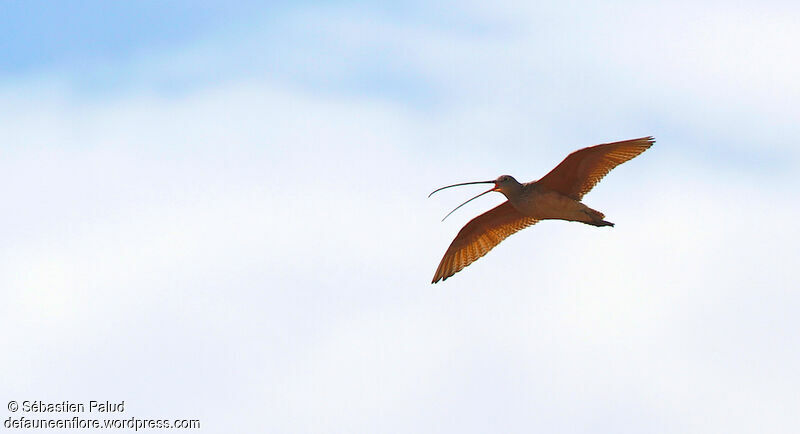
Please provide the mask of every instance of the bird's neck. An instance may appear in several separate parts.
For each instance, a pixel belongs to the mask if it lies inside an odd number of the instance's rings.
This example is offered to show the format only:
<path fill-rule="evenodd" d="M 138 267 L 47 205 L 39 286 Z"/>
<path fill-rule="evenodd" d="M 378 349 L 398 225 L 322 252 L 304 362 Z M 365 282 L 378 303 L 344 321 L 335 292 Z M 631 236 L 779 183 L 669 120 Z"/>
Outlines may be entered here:
<path fill-rule="evenodd" d="M 506 197 L 506 198 L 513 203 L 519 199 L 522 195 L 524 187 L 522 184 L 516 183 L 504 189 L 502 192 Z"/>

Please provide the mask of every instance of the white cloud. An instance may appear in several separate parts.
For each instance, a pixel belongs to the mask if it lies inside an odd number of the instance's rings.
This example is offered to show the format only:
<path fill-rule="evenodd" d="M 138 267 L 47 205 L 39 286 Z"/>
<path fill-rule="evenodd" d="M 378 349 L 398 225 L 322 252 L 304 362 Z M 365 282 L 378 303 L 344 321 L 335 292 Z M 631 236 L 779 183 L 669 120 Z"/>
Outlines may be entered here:
<path fill-rule="evenodd" d="M 609 57 L 608 71 L 625 70 L 633 60 L 622 47 L 588 56 L 597 44 L 571 50 L 568 42 L 547 58 L 510 63 L 509 59 L 541 44 L 535 28 L 485 39 L 395 25 L 383 43 L 413 48 L 414 68 L 443 86 L 448 103 L 438 109 L 416 108 L 374 95 L 337 95 L 288 87 L 272 78 L 218 83 L 173 99 L 147 93 L 84 101 L 48 81 L 5 88 L 0 128 L 9 147 L 0 165 L 9 212 L 0 215 L 8 234 L 0 248 L 0 287 L 3 298 L 1 347 L 11 349 L 2 361 L 8 399 L 127 399 L 136 417 L 200 417 L 208 431 L 247 430 L 326 432 L 528 432 L 532 430 L 564 432 L 750 432 L 766 426 L 770 432 L 790 432 L 797 423 L 798 353 L 792 345 L 799 299 L 791 289 L 797 237 L 790 229 L 798 214 L 792 170 L 738 172 L 735 165 L 717 166 L 703 153 L 666 139 L 609 175 L 585 200 L 618 224 L 613 230 L 546 221 L 517 235 L 442 285 L 428 284 L 439 257 L 462 224 L 500 199 L 472 203 L 440 225 L 439 218 L 470 193 L 453 190 L 425 200 L 425 195 L 440 184 L 513 173 L 524 179 L 538 178 L 586 136 L 601 142 L 659 123 L 649 118 L 591 131 L 597 119 L 563 131 L 569 120 L 599 108 L 602 94 L 625 85 L 609 75 L 579 79 L 575 67 Z M 740 79 L 757 80 L 752 71 L 706 88 L 699 84 L 718 64 L 741 65 L 726 52 L 719 61 L 676 63 L 675 70 L 698 74 L 684 88 L 667 72 L 633 83 L 679 106 L 664 136 L 727 140 L 733 132 L 694 130 L 696 110 L 661 88 L 679 89 L 690 99 L 727 93 Z M 625 92 L 599 120 L 630 118 L 647 101 Z M 773 90 L 753 89 L 741 109 L 762 117 Z M 545 71 L 550 84 L 526 84 L 520 79 L 528 70 Z M 791 168 L 797 164 L 796 148 L 782 145 L 773 148 Z M 558 31 L 557 21 L 542 31 L 569 41 L 586 36 Z M 599 86 L 588 106 L 566 114 L 592 87 Z M 664 17 L 653 24 L 669 48 L 670 29 Z M 755 138 L 763 129 L 747 122 L 736 127 Z M 747 154 L 761 152 L 761 143 L 736 143 Z M 624 28 L 611 41 L 634 41 L 633 30 Z M 719 34 L 742 18 L 718 18 Z M 580 19 L 602 29 L 604 14 L 590 19 L 587 11 Z M 562 61 L 560 69 L 542 70 L 548 58 Z M 537 114 L 548 115 L 531 126 L 523 121 Z M 715 126 L 735 118 L 718 114 Z M 493 97 L 496 83 L 508 86 Z M 627 17 L 646 14 L 636 7 Z M 699 45 L 713 51 L 716 41 Z"/>

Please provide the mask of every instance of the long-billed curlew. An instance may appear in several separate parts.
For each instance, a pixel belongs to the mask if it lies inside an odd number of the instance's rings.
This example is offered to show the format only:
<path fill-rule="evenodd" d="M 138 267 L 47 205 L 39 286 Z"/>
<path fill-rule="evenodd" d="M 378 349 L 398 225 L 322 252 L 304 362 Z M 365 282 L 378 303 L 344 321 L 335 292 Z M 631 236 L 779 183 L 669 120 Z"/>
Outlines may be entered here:
<path fill-rule="evenodd" d="M 467 184 L 493 183 L 494 187 L 464 202 L 452 212 L 474 199 L 490 192 L 497 191 L 505 195 L 508 200 L 496 207 L 474 218 L 462 228 L 445 253 L 434 275 L 432 283 L 447 279 L 484 255 L 511 234 L 545 219 L 557 219 L 580 222 L 595 226 L 615 226 L 604 219 L 604 214 L 581 203 L 581 199 L 613 168 L 641 154 L 655 142 L 653 136 L 636 139 L 587 147 L 572 153 L 550 172 L 537 181 L 522 184 L 510 175 L 503 175 L 492 181 L 483 181 L 454 184 L 434 190 L 431 195 L 443 189 Z"/>

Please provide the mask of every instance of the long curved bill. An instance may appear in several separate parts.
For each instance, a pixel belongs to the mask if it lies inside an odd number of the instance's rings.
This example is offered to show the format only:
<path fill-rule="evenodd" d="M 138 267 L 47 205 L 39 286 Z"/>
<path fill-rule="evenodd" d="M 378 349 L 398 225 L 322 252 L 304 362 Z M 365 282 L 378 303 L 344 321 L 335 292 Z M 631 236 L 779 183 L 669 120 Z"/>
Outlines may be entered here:
<path fill-rule="evenodd" d="M 475 199 L 481 196 L 491 192 L 496 191 L 496 187 L 492 187 L 492 188 L 469 199 L 458 206 L 448 213 L 441 221 L 443 221 L 458 209 Z"/>
<path fill-rule="evenodd" d="M 455 184 L 442 187 L 435 190 L 429 194 L 428 198 L 432 196 L 435 193 L 444 189 L 457 186 L 469 185 L 476 184 L 493 183 L 496 181 L 477 181 L 475 182 L 468 182 Z"/>

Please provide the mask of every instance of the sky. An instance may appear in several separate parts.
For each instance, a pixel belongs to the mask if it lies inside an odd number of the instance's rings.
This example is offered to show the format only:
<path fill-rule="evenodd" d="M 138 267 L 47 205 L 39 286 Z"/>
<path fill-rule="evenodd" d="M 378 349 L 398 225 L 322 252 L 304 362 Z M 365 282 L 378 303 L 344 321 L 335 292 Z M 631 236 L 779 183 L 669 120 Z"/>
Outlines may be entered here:
<path fill-rule="evenodd" d="M 124 419 L 199 419 L 202 432 L 339 433 L 709 433 L 795 433 L 800 427 L 799 295 L 795 273 L 799 254 L 797 177 L 800 166 L 800 61 L 796 55 L 800 6 L 792 2 L 529 2 L 502 0 L 493 2 L 154 2 L 5 2 L 0 5 L 0 215 L 0 398 L 4 402 L 125 401 Z M 649 151 L 613 170 L 583 201 L 606 214 L 614 229 L 548 220 L 510 237 L 484 257 L 441 284 L 429 284 L 439 260 L 460 227 L 504 199 L 497 193 L 472 202 L 441 223 L 442 216 L 483 187 L 451 189 L 426 198 L 438 186 L 511 174 L 523 181 L 536 180 L 579 147 L 651 135 L 658 141 Z M 5 419 L 71 416 L 3 410 Z"/>

